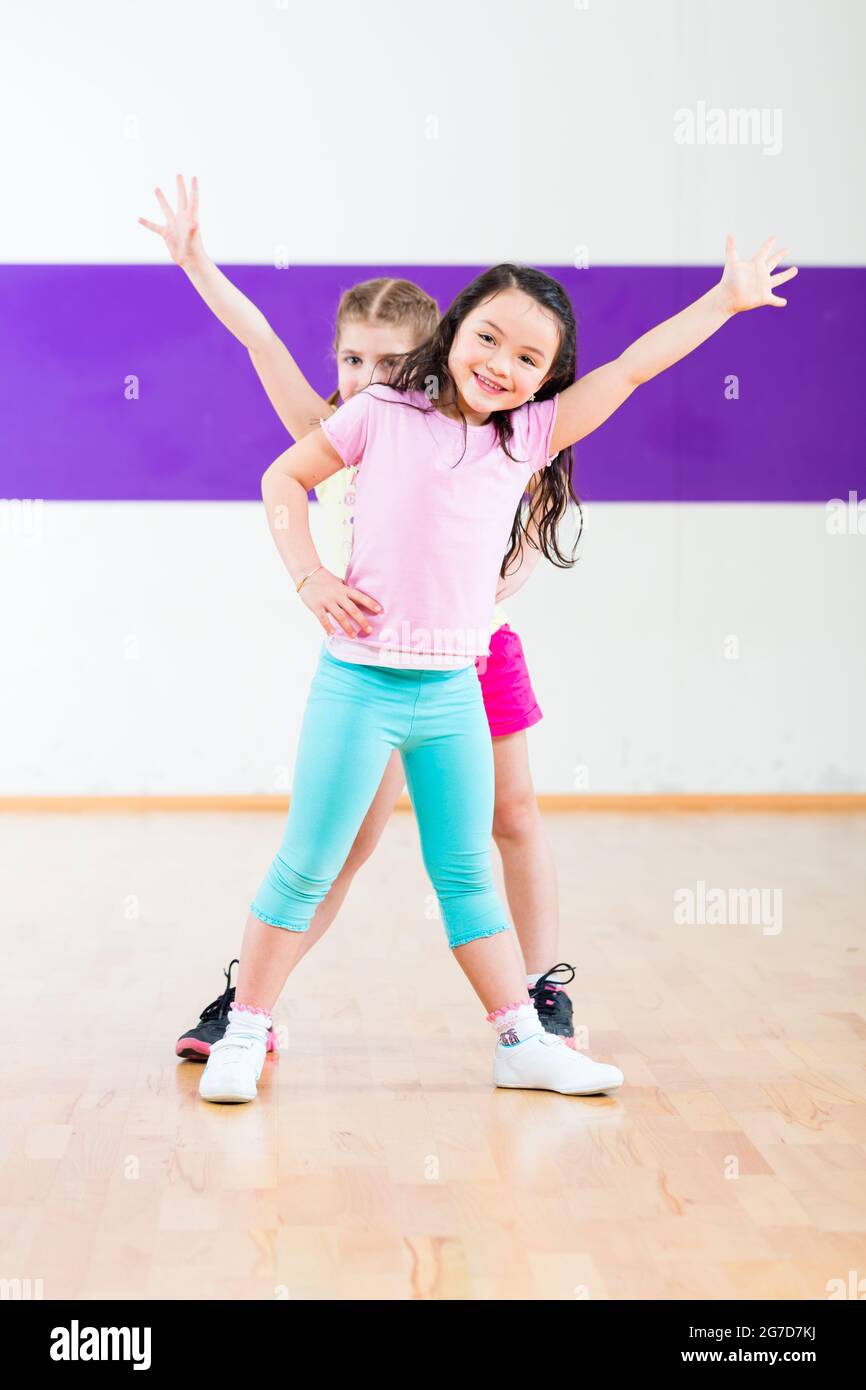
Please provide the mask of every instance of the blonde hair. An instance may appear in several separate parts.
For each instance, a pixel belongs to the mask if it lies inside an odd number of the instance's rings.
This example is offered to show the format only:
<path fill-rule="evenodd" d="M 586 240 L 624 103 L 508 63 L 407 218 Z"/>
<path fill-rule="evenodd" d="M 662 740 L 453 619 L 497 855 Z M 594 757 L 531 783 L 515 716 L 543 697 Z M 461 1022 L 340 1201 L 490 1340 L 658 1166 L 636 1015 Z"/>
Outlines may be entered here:
<path fill-rule="evenodd" d="M 439 311 L 437 302 L 411 281 L 387 277 L 382 277 L 362 282 L 343 292 L 339 301 L 335 323 L 333 349 L 336 353 L 343 329 L 350 323 L 386 324 L 412 331 L 418 344 L 433 335 L 439 323 Z M 339 387 L 328 398 L 328 404 L 336 405 L 339 398 Z"/>

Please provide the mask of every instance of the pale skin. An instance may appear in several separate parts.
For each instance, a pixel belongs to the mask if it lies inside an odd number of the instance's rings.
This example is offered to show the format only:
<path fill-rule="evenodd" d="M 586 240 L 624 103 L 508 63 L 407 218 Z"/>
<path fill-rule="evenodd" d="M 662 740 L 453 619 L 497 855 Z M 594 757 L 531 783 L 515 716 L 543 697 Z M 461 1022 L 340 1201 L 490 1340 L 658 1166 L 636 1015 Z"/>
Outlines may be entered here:
<path fill-rule="evenodd" d="M 263 317 L 208 260 L 199 241 L 196 180 L 189 200 L 179 175 L 177 215 L 157 189 L 157 196 L 168 222 L 165 227 L 138 219 L 166 240 L 169 250 L 216 314 L 245 345 L 280 418 L 297 442 L 273 463 L 262 478 L 262 494 L 273 539 L 295 586 L 304 580 L 299 596 L 327 633 L 339 629 L 357 641 L 371 630 L 364 614 L 380 609 L 375 598 L 349 586 L 321 565 L 309 529 L 308 491 L 344 466 L 317 424 L 331 409 L 311 387 Z M 769 238 L 751 260 L 739 260 L 733 236 L 727 236 L 723 276 L 705 295 L 640 337 L 617 358 L 581 378 L 560 394 L 550 453 L 555 455 L 602 425 L 637 388 L 697 348 L 735 314 L 766 305 L 786 306 L 774 290 L 798 273 L 796 266 L 774 274 L 787 251 L 772 251 L 776 238 Z M 541 942 L 551 923 L 556 931 L 555 875 L 535 802 L 523 735 L 494 740 L 497 792 L 521 809 L 527 786 L 538 818 L 537 827 L 517 813 L 509 826 L 521 848 L 504 863 L 506 884 L 518 934 L 525 910 L 532 910 L 537 936 L 524 941 L 525 964 L 512 932 L 479 939 L 453 951 L 486 1011 L 526 996 L 525 970 L 547 969 L 553 956 Z M 440 399 L 437 407 L 456 418 L 459 407 L 469 424 L 483 424 L 494 410 L 517 409 L 548 380 L 559 344 L 558 322 L 530 296 L 510 287 L 471 309 L 459 326 L 447 361 L 457 399 Z M 353 846 L 354 868 L 344 868 L 327 897 L 334 900 L 307 933 L 287 932 L 248 915 L 241 950 L 236 999 L 271 1010 L 298 960 L 330 924 L 362 859 L 378 839 L 402 785 L 392 761 Z M 372 375 L 361 353 L 355 353 L 346 370 L 360 369 L 357 391 L 377 376 L 381 358 L 374 359 Z M 524 583 L 538 554 L 530 546 L 518 561 L 519 582 Z M 509 839 L 500 814 L 498 845 Z M 509 593 L 507 576 L 496 597 Z M 384 347 L 381 340 L 371 345 L 373 354 Z M 385 352 L 394 352 L 393 331 Z"/>

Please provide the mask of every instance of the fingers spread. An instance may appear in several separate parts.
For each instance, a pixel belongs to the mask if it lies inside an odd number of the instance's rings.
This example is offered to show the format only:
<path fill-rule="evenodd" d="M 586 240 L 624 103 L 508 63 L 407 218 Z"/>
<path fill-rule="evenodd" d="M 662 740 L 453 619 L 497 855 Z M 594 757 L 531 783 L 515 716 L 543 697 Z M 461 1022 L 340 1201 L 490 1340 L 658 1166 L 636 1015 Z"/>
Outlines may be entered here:
<path fill-rule="evenodd" d="M 770 248 L 777 239 L 774 235 L 765 241 L 756 255 L 756 259 L 763 259 L 769 251 Z"/>

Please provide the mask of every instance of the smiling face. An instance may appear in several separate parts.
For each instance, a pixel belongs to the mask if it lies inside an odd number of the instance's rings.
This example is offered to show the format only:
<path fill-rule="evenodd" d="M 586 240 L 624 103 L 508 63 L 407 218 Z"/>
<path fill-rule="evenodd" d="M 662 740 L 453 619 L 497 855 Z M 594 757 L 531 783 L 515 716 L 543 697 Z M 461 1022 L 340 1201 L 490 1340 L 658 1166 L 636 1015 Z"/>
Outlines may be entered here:
<path fill-rule="evenodd" d="M 342 326 L 337 352 L 338 382 L 340 396 L 344 402 L 374 381 L 387 383 L 391 373 L 398 364 L 401 354 L 411 351 L 417 344 L 416 334 L 410 329 L 392 325 L 350 321 Z"/>
<path fill-rule="evenodd" d="M 510 287 L 500 291 L 470 311 L 459 326 L 448 358 L 448 367 L 456 385 L 460 404 L 470 424 L 483 423 L 492 411 L 514 409 L 525 403 L 540 387 L 549 374 L 560 344 L 560 326 L 556 317 L 520 289 Z"/>

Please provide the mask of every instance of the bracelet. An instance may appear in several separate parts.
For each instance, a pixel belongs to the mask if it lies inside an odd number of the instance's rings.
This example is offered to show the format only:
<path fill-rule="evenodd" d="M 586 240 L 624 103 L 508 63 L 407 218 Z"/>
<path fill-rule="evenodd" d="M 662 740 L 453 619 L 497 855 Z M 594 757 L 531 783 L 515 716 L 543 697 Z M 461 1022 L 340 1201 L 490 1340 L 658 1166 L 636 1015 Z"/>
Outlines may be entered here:
<path fill-rule="evenodd" d="M 296 587 L 296 593 L 299 592 L 303 585 L 308 579 L 320 569 L 325 566 L 321 564 L 315 569 L 308 573 L 300 582 Z"/>

